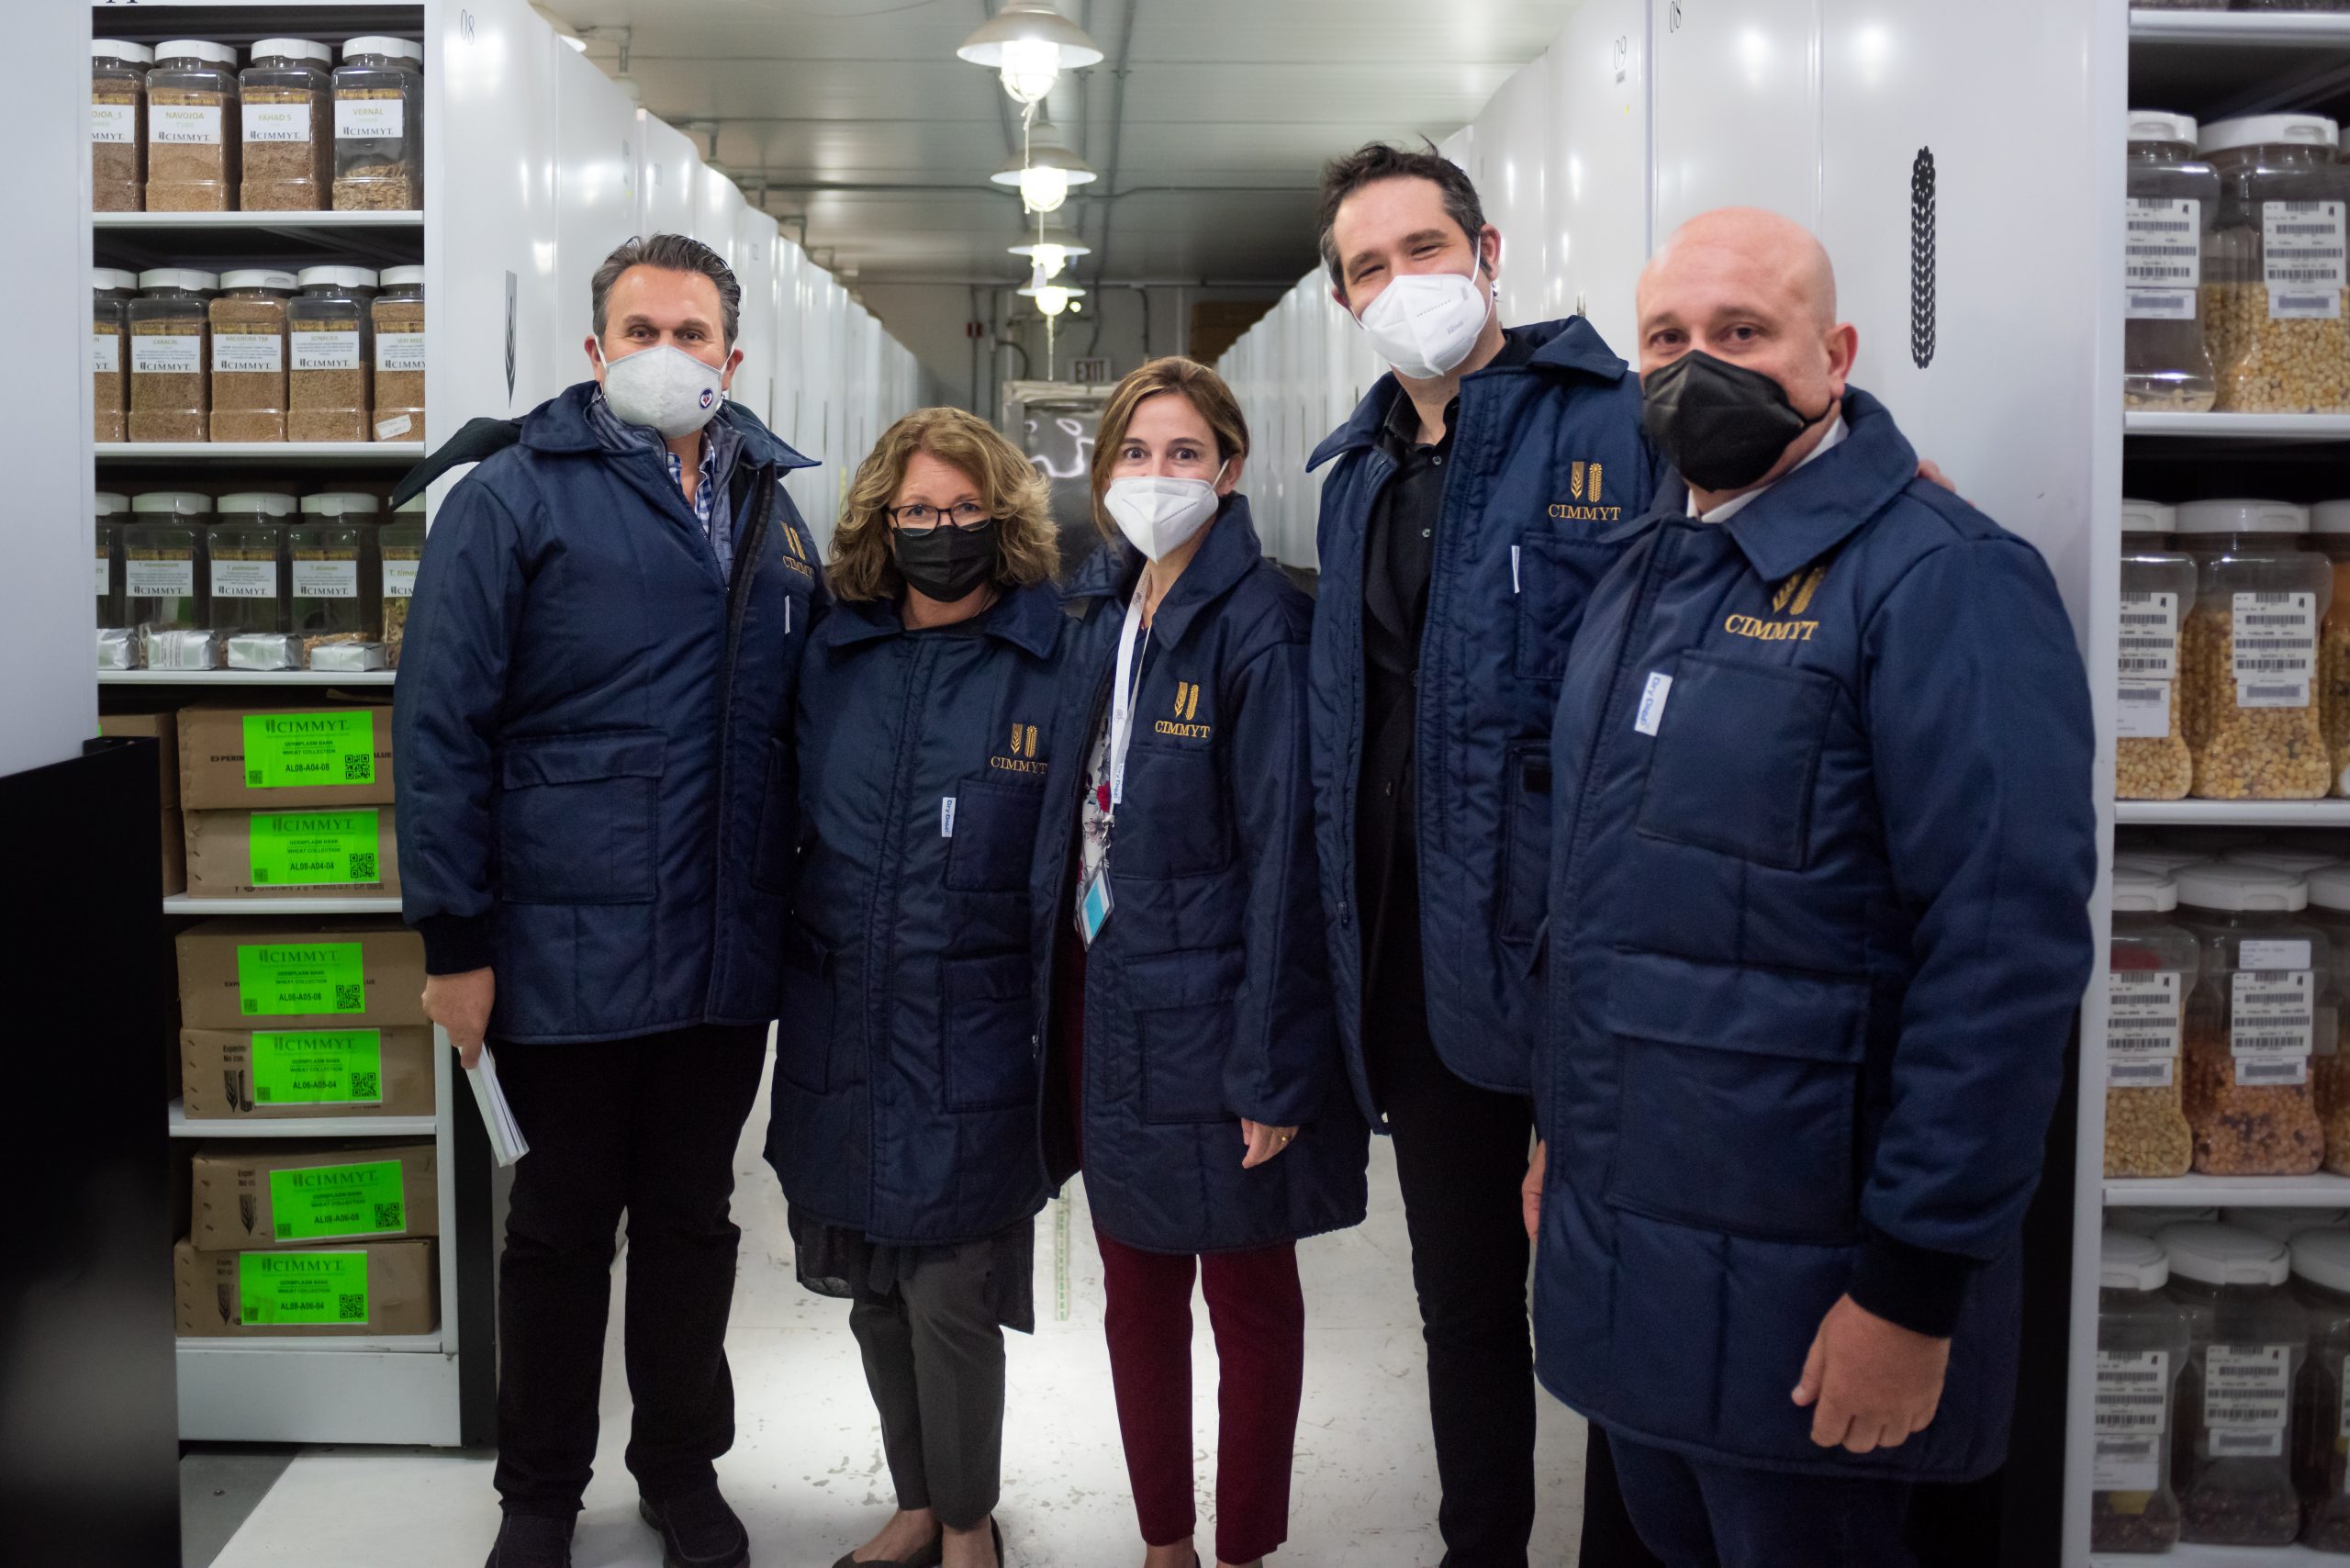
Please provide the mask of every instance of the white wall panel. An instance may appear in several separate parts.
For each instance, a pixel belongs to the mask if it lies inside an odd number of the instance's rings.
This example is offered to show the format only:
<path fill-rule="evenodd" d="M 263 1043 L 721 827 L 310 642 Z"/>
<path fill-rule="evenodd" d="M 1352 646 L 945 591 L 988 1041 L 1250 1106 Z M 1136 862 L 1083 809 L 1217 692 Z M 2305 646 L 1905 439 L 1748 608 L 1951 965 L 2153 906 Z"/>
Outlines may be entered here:
<path fill-rule="evenodd" d="M 733 263 L 743 291 L 737 342 L 745 357 L 736 375 L 732 397 L 774 428 L 772 399 L 777 367 L 774 356 L 776 261 L 781 238 L 774 218 L 744 205 L 735 214 L 735 241 Z"/>
<path fill-rule="evenodd" d="M 1660 242 L 1680 223 L 1702 211 L 1727 205 L 1764 207 L 1813 227 L 1817 222 L 1819 139 L 1818 74 L 1815 45 L 1816 0 L 1742 0 L 1736 6 L 1685 4 L 1678 11 L 1679 26 L 1660 25 L 1655 33 L 1655 237 Z M 1975 7 L 1951 7 L 1953 17 L 1972 20 Z M 1912 4 L 1903 8 L 1922 17 L 1929 7 Z"/>
<path fill-rule="evenodd" d="M 550 52 L 555 94 L 555 258 L 553 308 L 554 367 L 561 378 L 574 382 L 591 373 L 578 345 L 591 330 L 591 279 L 605 255 L 637 231 L 641 135 L 636 108 L 601 71 L 577 52 L 559 46 Z"/>
<path fill-rule="evenodd" d="M 1471 170 L 1490 222 L 1502 232 L 1504 246 L 1500 273 L 1502 321 L 1508 326 L 1549 319 L 1547 293 L 1554 250 L 1550 215 L 1550 103 L 1544 60 L 1525 66 L 1507 80 L 1476 120 L 1475 165 Z"/>
<path fill-rule="evenodd" d="M 1551 114 L 1546 159 L 1551 170 L 1550 219 L 1554 234 L 1544 318 L 1583 314 L 1618 353 L 1637 363 L 1634 290 L 1650 249 L 1649 110 L 1648 33 L 1651 0 L 1585 0 L 1541 63 Z"/>
<path fill-rule="evenodd" d="M 693 139 L 659 120 L 644 115 L 642 119 L 643 159 L 641 163 L 639 231 L 647 235 L 662 232 L 695 233 L 699 216 L 695 179 L 701 166 Z"/>

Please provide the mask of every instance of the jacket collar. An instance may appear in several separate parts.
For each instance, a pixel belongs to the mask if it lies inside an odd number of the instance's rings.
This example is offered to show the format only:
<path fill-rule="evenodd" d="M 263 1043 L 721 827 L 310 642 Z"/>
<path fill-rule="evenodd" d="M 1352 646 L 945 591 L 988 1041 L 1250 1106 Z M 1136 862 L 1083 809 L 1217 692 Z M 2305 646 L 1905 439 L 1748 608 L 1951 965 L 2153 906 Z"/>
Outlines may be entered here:
<path fill-rule="evenodd" d="M 1515 342 L 1530 342 L 1538 346 L 1521 369 L 1560 375 L 1584 375 L 1611 384 L 1628 373 L 1629 366 L 1608 348 L 1601 335 L 1582 317 L 1506 329 L 1505 336 Z M 1347 421 L 1317 446 L 1308 460 L 1308 472 L 1338 456 L 1373 446 L 1402 389 L 1391 370 L 1377 380 Z M 1480 370 L 1463 381 L 1486 374 Z"/>
<path fill-rule="evenodd" d="M 1153 640 L 1170 648 L 1180 643 L 1200 613 L 1231 589 L 1264 559 L 1246 496 L 1237 492 L 1226 498 L 1196 554 L 1158 608 L 1152 622 Z M 1142 554 L 1122 538 L 1106 543 L 1083 563 L 1066 591 L 1069 599 L 1102 598 L 1122 606 L 1132 596 L 1145 563 Z"/>
<path fill-rule="evenodd" d="M 1059 633 L 1060 592 L 1048 581 L 1014 589 L 979 618 L 978 629 L 981 633 L 1007 642 L 1039 658 L 1050 657 Z M 897 599 L 875 599 L 835 601 L 821 625 L 819 635 L 829 647 L 846 647 L 905 633 Z"/>
<path fill-rule="evenodd" d="M 595 454 L 604 450 L 587 412 L 598 386 L 592 379 L 575 385 L 534 409 L 521 420 L 521 445 L 546 454 Z M 816 460 L 801 454 L 777 438 L 756 416 L 737 402 L 723 401 L 716 417 L 742 440 L 741 460 L 752 465 L 795 469 L 818 465 Z"/>

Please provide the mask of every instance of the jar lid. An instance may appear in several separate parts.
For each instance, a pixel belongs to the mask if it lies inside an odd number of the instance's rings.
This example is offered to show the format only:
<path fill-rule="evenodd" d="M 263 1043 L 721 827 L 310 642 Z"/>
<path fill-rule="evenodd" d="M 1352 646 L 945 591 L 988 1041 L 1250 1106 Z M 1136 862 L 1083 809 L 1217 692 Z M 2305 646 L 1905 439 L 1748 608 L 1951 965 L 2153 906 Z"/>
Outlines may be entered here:
<path fill-rule="evenodd" d="M 91 50 L 93 59 L 110 59 L 140 65 L 151 64 L 154 57 L 153 50 L 145 46 L 125 40 L 110 39 L 93 39 Z"/>
<path fill-rule="evenodd" d="M 2276 1285 L 2284 1283 L 2291 1271 L 2286 1246 L 2256 1233 L 2223 1224 L 2188 1222 L 2164 1226 L 2155 1238 L 2165 1248 L 2172 1274 L 2212 1285 Z"/>
<path fill-rule="evenodd" d="M 2305 533 L 2309 528 L 2309 511 L 2303 507 L 2279 501 L 2239 498 L 2184 502 L 2176 509 L 2175 532 L 2184 534 Z"/>
<path fill-rule="evenodd" d="M 2334 499 L 2317 503 L 2310 509 L 2312 532 L 2324 534 L 2350 534 L 2350 499 Z"/>
<path fill-rule="evenodd" d="M 2296 144 L 2336 148 L 2338 132 L 2335 121 L 2325 117 L 2307 114 L 2277 114 L 2232 118 L 2202 127 L 2198 146 L 2205 153 L 2244 147 Z"/>
<path fill-rule="evenodd" d="M 2124 498 L 2121 503 L 2121 528 L 2124 532 L 2159 533 L 2165 534 L 2173 532 L 2177 509 L 2169 504 Z"/>
<path fill-rule="evenodd" d="M 404 39 L 372 35 L 349 39 L 342 47 L 342 58 L 346 62 L 357 56 L 380 56 L 404 58 L 421 65 L 423 56 L 420 44 Z"/>
<path fill-rule="evenodd" d="M 245 269 L 221 274 L 220 284 L 224 289 L 256 289 L 274 290 L 290 293 L 297 287 L 297 278 L 293 273 L 266 269 Z"/>
<path fill-rule="evenodd" d="M 2221 1218 L 2226 1224 L 2288 1244 L 2305 1231 L 2350 1226 L 2350 1211 L 2312 1208 L 2251 1208 L 2232 1206 L 2222 1210 Z"/>
<path fill-rule="evenodd" d="M 2193 117 L 2159 110 L 2132 109 L 2128 115 L 2127 140 L 2137 142 L 2162 142 L 2194 146 L 2198 133 L 2198 122 Z"/>
<path fill-rule="evenodd" d="M 131 510 L 136 514 L 160 514 L 193 515 L 213 511 L 214 503 L 209 497 L 194 492 L 148 491 L 132 498 Z"/>
<path fill-rule="evenodd" d="M 2109 1228 L 2101 1236 L 2099 1279 L 2100 1288 L 2142 1291 L 2157 1290 L 2168 1282 L 2170 1269 L 2167 1256 L 2162 1244 L 2148 1237 Z"/>
<path fill-rule="evenodd" d="M 375 288 L 379 276 L 375 271 L 356 266 L 336 264 L 332 265 L 316 265 L 301 269 L 297 275 L 298 286 L 305 287 L 322 285 L 348 288 Z"/>
<path fill-rule="evenodd" d="M 297 498 L 290 494 L 275 492 L 239 492 L 220 497 L 216 504 L 216 511 L 223 513 L 260 513 L 274 517 L 289 516 L 297 510 Z"/>
<path fill-rule="evenodd" d="M 268 38 L 258 40 L 252 46 L 250 58 L 255 62 L 264 58 L 307 59 L 324 62 L 332 61 L 332 53 L 329 46 L 315 40 L 289 38 Z"/>
<path fill-rule="evenodd" d="M 162 41 L 154 47 L 156 60 L 196 59 L 230 65 L 236 64 L 237 55 L 234 47 L 210 40 L 182 39 Z"/>
<path fill-rule="evenodd" d="M 2107 1227 L 2152 1238 L 2166 1226 L 2188 1222 L 2215 1222 L 2220 1211 L 2210 1207 L 2157 1207 L 2117 1208 L 2107 1211 Z"/>
<path fill-rule="evenodd" d="M 2306 908 L 2307 891 L 2301 879 L 2293 873 L 2236 863 L 2209 862 L 2177 869 L 2174 876 L 2179 903 L 2198 909 L 2224 912 L 2297 912 Z"/>
<path fill-rule="evenodd" d="M 175 288 L 194 292 L 212 292 L 218 287 L 218 274 L 207 271 L 182 268 L 158 268 L 140 272 L 137 278 L 138 286 L 142 289 Z"/>
<path fill-rule="evenodd" d="M 299 508 L 306 516 L 335 517 L 352 512 L 373 513 L 380 510 L 380 499 L 374 495 L 362 492 L 324 492 L 303 497 Z"/>
<path fill-rule="evenodd" d="M 2304 879 L 2309 903 L 2318 908 L 2340 912 L 2350 912 L 2350 864 L 2338 863 L 2309 873 Z"/>
<path fill-rule="evenodd" d="M 2350 1231 L 2315 1224 L 2288 1238 L 2292 1272 L 2317 1285 L 2334 1292 L 2350 1294 Z"/>
<path fill-rule="evenodd" d="M 124 513 L 129 510 L 129 498 L 119 492 L 96 491 L 94 496 L 94 510 L 96 515 L 103 516 Z"/>
<path fill-rule="evenodd" d="M 2281 871 L 2305 878 L 2310 872 L 2341 863 L 2341 856 L 2322 851 L 2266 848 L 2230 851 L 2223 858 L 2228 862 Z"/>
<path fill-rule="evenodd" d="M 383 269 L 378 275 L 381 286 L 386 288 L 420 286 L 424 282 L 425 269 L 419 264 Z"/>
<path fill-rule="evenodd" d="M 2134 847 L 2117 852 L 2113 859 L 2117 869 L 2124 866 L 2155 870 L 2167 877 L 2182 867 L 2199 864 L 2212 857 L 2199 852 L 2154 846 Z"/>
<path fill-rule="evenodd" d="M 2177 888 L 2168 874 L 2151 867 L 2130 865 L 2117 858 L 2112 877 L 2112 908 L 2118 913 L 2167 913 L 2175 910 L 2177 902 Z"/>
<path fill-rule="evenodd" d="M 92 269 L 92 286 L 94 290 L 135 290 L 139 285 L 139 274 L 127 270 L 98 267 Z"/>

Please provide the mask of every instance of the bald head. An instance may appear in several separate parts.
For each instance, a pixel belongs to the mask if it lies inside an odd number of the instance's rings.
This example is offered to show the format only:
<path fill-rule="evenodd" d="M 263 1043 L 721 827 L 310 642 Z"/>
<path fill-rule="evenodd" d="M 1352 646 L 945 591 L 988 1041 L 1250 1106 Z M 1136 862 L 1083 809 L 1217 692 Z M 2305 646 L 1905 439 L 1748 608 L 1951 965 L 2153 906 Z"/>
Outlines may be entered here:
<path fill-rule="evenodd" d="M 1826 250 L 1807 229 L 1778 214 L 1753 207 L 1722 207 L 1702 214 L 1681 226 L 1651 257 L 1639 283 L 1639 306 L 1644 319 L 1652 289 L 1685 290 L 1692 278 L 1732 274 L 1748 291 L 1772 297 L 1784 310 L 1804 312 L 1824 330 L 1835 325 L 1837 300 L 1833 269 Z"/>

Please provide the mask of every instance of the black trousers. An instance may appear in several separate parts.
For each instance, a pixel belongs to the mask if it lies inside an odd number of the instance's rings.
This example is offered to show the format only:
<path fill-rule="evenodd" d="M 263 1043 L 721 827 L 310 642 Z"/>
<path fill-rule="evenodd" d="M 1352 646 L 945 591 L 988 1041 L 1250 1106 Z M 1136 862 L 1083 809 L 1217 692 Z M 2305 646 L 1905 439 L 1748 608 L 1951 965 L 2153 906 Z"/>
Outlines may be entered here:
<path fill-rule="evenodd" d="M 999 1246 L 992 1238 L 955 1248 L 949 1255 L 920 1261 L 884 1296 L 859 1285 L 849 1319 L 881 1424 L 883 1448 L 901 1510 L 934 1509 L 941 1524 L 956 1529 L 974 1529 L 990 1517 L 999 1500 L 1006 1378 L 1005 1342 L 988 1285 Z"/>
<path fill-rule="evenodd" d="M 635 1413 L 625 1461 L 643 1495 L 659 1504 L 714 1482 L 714 1460 L 733 1442 L 733 1394 L 724 1350 L 739 1233 L 729 1218 L 733 1153 L 762 1076 L 766 1030 L 707 1025 L 625 1040 L 552 1045 L 491 1044 L 500 1078 L 530 1150 L 516 1165 L 500 1273 L 498 1488 L 507 1511 L 569 1518 L 579 1510 L 597 1448 L 599 1394 L 615 1237 L 623 1212 L 629 1220 L 624 1360 Z"/>

